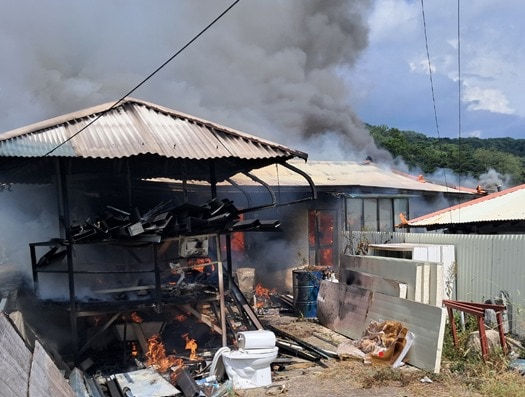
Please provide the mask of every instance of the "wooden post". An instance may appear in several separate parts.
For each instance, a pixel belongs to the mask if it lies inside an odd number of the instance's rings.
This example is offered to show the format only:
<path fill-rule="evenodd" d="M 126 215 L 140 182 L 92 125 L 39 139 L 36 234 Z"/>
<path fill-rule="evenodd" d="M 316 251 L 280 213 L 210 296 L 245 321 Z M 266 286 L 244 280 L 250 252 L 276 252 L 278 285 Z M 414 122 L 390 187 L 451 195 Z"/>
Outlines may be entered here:
<path fill-rule="evenodd" d="M 216 251 L 218 267 L 218 273 L 219 295 L 220 313 L 220 317 L 222 333 L 222 347 L 227 346 L 226 316 L 225 311 L 224 281 L 223 278 L 223 267 L 221 259 L 221 253 L 220 236 L 216 234 Z"/>

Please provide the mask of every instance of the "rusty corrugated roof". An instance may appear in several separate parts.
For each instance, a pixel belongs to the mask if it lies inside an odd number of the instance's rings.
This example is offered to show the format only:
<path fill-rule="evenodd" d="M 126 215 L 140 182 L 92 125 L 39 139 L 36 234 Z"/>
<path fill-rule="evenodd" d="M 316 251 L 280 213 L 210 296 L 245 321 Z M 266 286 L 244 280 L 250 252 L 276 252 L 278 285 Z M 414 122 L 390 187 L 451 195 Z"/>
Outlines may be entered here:
<path fill-rule="evenodd" d="M 260 138 L 154 104 L 128 97 L 112 109 L 113 102 L 78 111 L 0 134 L 0 156 L 21 157 L 39 157 L 47 154 L 51 156 L 93 158 L 121 158 L 144 154 L 153 154 L 171 158 L 203 159 L 233 157 L 245 159 L 253 159 L 283 157 L 288 158 L 296 157 L 307 158 L 307 154 Z M 63 142 L 67 142 L 51 153 L 52 150 Z M 75 136 L 82 128 L 86 129 Z"/>
<path fill-rule="evenodd" d="M 525 220 L 525 185 L 520 185 L 515 187 L 511 188 L 460 204 L 413 219 L 408 221 L 408 227 L 433 227 L 472 223 L 489 222 L 514 221 L 520 221 Z"/>
<path fill-rule="evenodd" d="M 308 159 L 306 153 L 189 115 L 154 104 L 132 98 L 127 98 L 116 104 L 108 103 L 78 111 L 0 134 L 0 171 L 9 172 L 8 181 L 27 181 L 28 176 L 34 181 L 49 177 L 53 158 L 68 159 L 77 172 L 91 172 L 94 168 L 107 170 L 109 162 L 122 159 L 128 161 L 125 167 L 138 177 L 169 177 L 207 181 L 221 181 L 241 171 L 247 171 L 294 158 Z M 23 172 L 25 179 L 19 177 Z"/>
<path fill-rule="evenodd" d="M 375 187 L 385 189 L 389 189 L 457 194 L 471 194 L 472 190 L 466 191 L 428 182 L 407 174 L 400 173 L 387 167 L 381 166 L 375 163 L 361 163 L 353 161 L 311 161 L 305 162 L 292 160 L 288 163 L 308 174 L 318 188 L 329 187 L 359 187 L 368 188 Z M 273 165 L 251 171 L 251 173 L 264 181 L 271 186 L 307 186 L 306 180 L 298 174 L 286 168 Z M 237 175 L 232 178 L 239 185 L 254 185 L 257 183 L 243 175 Z"/>

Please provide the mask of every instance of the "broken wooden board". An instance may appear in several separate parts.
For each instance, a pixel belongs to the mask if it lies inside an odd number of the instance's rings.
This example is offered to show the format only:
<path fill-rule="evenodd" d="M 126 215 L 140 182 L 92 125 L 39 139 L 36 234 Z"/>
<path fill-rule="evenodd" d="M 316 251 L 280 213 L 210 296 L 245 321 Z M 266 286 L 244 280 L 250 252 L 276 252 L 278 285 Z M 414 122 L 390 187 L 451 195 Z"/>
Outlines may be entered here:
<path fill-rule="evenodd" d="M 403 323 L 415 336 L 414 342 L 407 355 L 406 361 L 419 368 L 439 373 L 440 369 L 443 344 L 446 320 L 446 309 L 434 306 L 388 296 L 378 293 L 374 293 L 370 307 L 367 316 L 367 325 L 371 321 L 375 321 L 392 319 Z"/>
<path fill-rule="evenodd" d="M 322 279 L 317 299 L 317 318 L 321 324 L 352 339 L 359 339 L 366 327 L 366 315 L 371 297 L 371 291 L 354 286 L 349 286 L 342 283 L 332 283 Z"/>
<path fill-rule="evenodd" d="M 362 272 L 350 270 L 346 270 L 347 277 L 346 284 L 350 286 L 354 286 L 382 293 L 388 295 L 406 299 L 407 295 L 407 287 L 406 283 Z"/>
<path fill-rule="evenodd" d="M 31 354 L 22 340 L 4 314 L 0 312 L 0 370 L 2 375 L 0 377 L 0 396 L 8 396 L 27 395 L 27 386 L 29 382 L 29 373 L 31 366 Z"/>
<path fill-rule="evenodd" d="M 402 322 L 415 336 L 415 340 L 405 360 L 418 368 L 438 373 L 440 368 L 446 317 L 446 310 L 438 307 L 395 297 L 355 287 L 323 280 L 320 285 L 317 311 L 319 322 L 329 328 L 353 339 L 359 339 L 370 322 L 375 321 L 393 320 Z"/>
<path fill-rule="evenodd" d="M 36 340 L 31 368 L 29 384 L 29 396 L 38 397 L 47 397 L 51 396 L 56 397 L 74 397 L 75 394 L 67 381 L 51 359 L 40 343 Z"/>
<path fill-rule="evenodd" d="M 265 316 L 263 319 L 266 327 L 272 330 L 278 336 L 290 336 L 291 340 L 304 346 L 308 351 L 308 347 L 313 347 L 315 352 L 320 353 L 324 356 L 333 357 L 337 355 L 337 347 L 342 344 L 350 341 L 349 338 L 326 327 L 315 321 L 305 320 L 300 320 L 296 317 L 280 315 L 276 316 Z"/>
<path fill-rule="evenodd" d="M 35 340 L 35 346 L 33 354 L 28 348 L 13 326 L 3 313 L 0 313 L 0 369 L 2 376 L 0 376 L 0 396 L 27 396 L 38 397 L 74 397 L 75 394 L 67 381 L 39 342 Z"/>

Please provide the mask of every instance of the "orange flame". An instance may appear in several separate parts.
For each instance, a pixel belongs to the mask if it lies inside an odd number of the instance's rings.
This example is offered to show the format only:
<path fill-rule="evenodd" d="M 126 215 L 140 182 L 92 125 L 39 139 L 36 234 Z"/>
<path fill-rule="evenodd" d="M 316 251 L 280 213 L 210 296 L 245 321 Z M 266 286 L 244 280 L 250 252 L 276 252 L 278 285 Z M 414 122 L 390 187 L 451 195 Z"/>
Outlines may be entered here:
<path fill-rule="evenodd" d="M 183 322 L 187 319 L 187 318 L 188 317 L 183 314 L 179 314 L 174 317 L 174 318 L 176 321 Z"/>
<path fill-rule="evenodd" d="M 190 354 L 189 359 L 192 360 L 196 360 L 197 358 L 197 353 L 196 353 L 198 346 L 195 339 L 189 337 L 187 333 L 182 335 L 186 342 L 185 347 L 186 350 L 190 350 Z"/>
<path fill-rule="evenodd" d="M 203 272 L 205 271 L 206 266 L 208 266 L 212 262 L 210 258 L 190 258 L 192 259 L 188 259 L 188 265 L 192 267 L 193 269 L 198 271 L 202 273 Z M 214 271 L 215 269 L 214 265 L 211 265 L 211 271 Z"/>
<path fill-rule="evenodd" d="M 158 368 L 159 372 L 163 373 L 168 371 L 169 368 L 177 364 L 182 364 L 182 360 L 173 356 L 167 356 L 164 345 L 161 340 L 160 335 L 154 335 L 148 339 L 148 352 L 146 353 L 147 361 L 147 366 L 154 366 Z"/>
<path fill-rule="evenodd" d="M 131 344 L 131 356 L 133 357 L 137 357 L 138 355 L 138 350 L 137 346 L 133 341 Z"/>
<path fill-rule="evenodd" d="M 135 312 L 134 311 L 131 315 L 131 320 L 135 323 L 142 323 L 143 319 Z"/>
<path fill-rule="evenodd" d="M 267 305 L 268 301 L 270 301 L 270 293 L 271 293 L 275 292 L 275 288 L 274 290 L 270 290 L 270 289 L 263 287 L 260 283 L 256 285 L 255 290 L 256 302 L 256 306 L 257 308 L 261 308 Z"/>

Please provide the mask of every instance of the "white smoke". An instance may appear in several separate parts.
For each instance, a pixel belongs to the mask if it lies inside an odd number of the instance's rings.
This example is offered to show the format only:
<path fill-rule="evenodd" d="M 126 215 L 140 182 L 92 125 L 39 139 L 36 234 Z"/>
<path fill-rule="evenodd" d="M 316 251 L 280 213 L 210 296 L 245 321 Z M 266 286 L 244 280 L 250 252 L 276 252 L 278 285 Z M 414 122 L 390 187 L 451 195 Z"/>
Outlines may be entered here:
<path fill-rule="evenodd" d="M 386 152 L 378 150 L 368 132 L 350 108 L 348 74 L 368 42 L 367 17 L 373 1 L 316 0 L 266 1 L 242 0 L 215 25 L 136 92 L 132 96 L 202 117 L 308 152 L 312 159 L 363 159 L 369 154 L 375 159 L 390 158 Z M 5 131 L 47 118 L 120 98 L 188 42 L 196 34 L 231 4 L 233 0 L 208 2 L 197 0 L 178 2 L 159 0 L 154 3 L 139 1 L 98 0 L 79 2 L 21 0 L 5 3 L 0 18 L 0 49 L 3 61 L 0 65 L 0 131 Z"/>
<path fill-rule="evenodd" d="M 0 287 L 6 287 L 6 283 L 20 283 L 31 276 L 31 264 L 29 242 L 35 242 L 48 241 L 52 238 L 57 237 L 58 223 L 57 206 L 54 202 L 55 190 L 47 186 L 25 185 L 13 185 L 8 189 L 3 189 L 0 193 L 0 233 Z"/>

